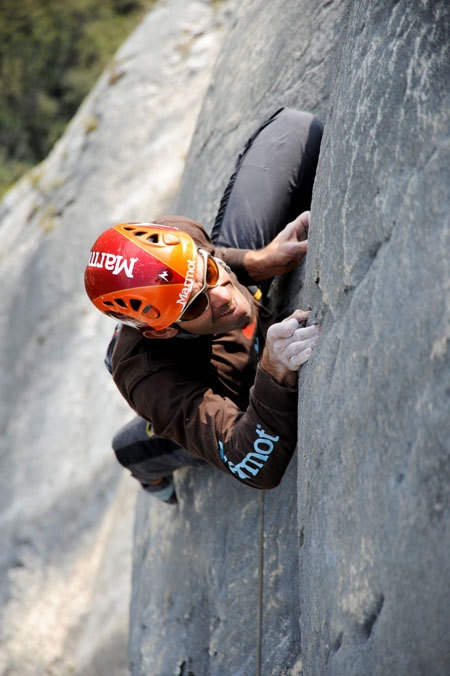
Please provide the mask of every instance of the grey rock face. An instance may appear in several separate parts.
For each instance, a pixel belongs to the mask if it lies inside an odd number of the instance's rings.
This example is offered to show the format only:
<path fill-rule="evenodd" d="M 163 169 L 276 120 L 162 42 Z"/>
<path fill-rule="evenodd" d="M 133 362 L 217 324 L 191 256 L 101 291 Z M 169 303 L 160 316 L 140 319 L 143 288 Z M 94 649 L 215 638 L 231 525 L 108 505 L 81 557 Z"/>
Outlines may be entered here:
<path fill-rule="evenodd" d="M 311 297 L 324 323 L 323 338 L 314 362 L 305 372 L 300 394 L 299 516 L 303 542 L 300 557 L 300 579 L 302 650 L 305 674 L 426 674 L 443 676 L 450 672 L 450 560 L 449 556 L 450 386 L 450 220 L 450 116 L 447 86 L 450 76 L 450 9 L 447 3 L 401 3 L 351 7 L 335 79 L 316 185 L 311 253 L 307 263 L 305 297 Z"/>

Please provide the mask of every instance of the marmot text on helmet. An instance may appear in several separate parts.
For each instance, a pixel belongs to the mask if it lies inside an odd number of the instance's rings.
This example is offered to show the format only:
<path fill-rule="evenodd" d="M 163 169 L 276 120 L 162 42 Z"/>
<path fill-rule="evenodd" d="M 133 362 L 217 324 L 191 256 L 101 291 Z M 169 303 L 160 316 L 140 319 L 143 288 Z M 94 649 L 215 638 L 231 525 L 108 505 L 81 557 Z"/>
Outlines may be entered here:
<path fill-rule="evenodd" d="M 121 255 L 97 251 L 91 251 L 89 260 L 88 267 L 104 268 L 112 272 L 113 275 L 117 275 L 124 271 L 127 277 L 133 278 L 133 270 L 135 263 L 139 260 L 136 256 L 129 259 L 126 259 Z"/>

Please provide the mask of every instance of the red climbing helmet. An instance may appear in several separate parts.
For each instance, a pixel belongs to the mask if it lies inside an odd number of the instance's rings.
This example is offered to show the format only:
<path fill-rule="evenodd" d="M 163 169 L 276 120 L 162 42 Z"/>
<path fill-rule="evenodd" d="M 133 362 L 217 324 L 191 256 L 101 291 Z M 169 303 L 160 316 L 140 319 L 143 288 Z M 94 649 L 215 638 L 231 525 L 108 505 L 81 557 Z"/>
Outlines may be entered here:
<path fill-rule="evenodd" d="M 122 223 L 103 232 L 93 245 L 85 273 L 85 287 L 90 300 L 101 312 L 139 328 L 164 329 L 176 321 L 182 313 L 189 298 L 195 278 L 197 251 L 194 241 L 188 234 L 174 227 L 149 223 Z"/>

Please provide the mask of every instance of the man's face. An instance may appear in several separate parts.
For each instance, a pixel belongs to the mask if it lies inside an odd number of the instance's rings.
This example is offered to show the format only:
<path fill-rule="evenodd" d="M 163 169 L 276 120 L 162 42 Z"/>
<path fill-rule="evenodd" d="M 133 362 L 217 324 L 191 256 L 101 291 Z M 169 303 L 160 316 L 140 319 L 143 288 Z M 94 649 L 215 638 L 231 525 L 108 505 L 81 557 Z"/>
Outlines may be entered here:
<path fill-rule="evenodd" d="M 194 319 L 183 321 L 178 320 L 179 326 L 191 333 L 201 335 L 222 333 L 239 328 L 243 328 L 252 321 L 254 314 L 254 307 L 250 295 L 245 292 L 244 288 L 234 284 L 229 273 L 222 265 L 218 264 L 219 279 L 214 286 L 207 287 L 203 290 L 209 297 L 209 307 Z M 195 279 L 190 298 L 191 299 L 203 288 L 205 277 L 205 267 L 206 261 L 204 252 L 198 252 Z"/>

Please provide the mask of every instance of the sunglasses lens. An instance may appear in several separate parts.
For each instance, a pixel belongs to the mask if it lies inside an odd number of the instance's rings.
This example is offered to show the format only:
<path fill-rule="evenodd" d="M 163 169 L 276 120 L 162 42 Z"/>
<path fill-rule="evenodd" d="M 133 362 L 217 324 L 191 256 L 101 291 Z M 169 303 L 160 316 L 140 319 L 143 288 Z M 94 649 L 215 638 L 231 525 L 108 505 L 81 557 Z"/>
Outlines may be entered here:
<path fill-rule="evenodd" d="M 208 255 L 206 266 L 206 283 L 210 286 L 215 286 L 219 279 L 219 270 L 218 266 L 216 262 L 212 256 Z"/>
<path fill-rule="evenodd" d="M 187 306 L 180 319 L 182 321 L 189 321 L 194 319 L 200 316 L 206 309 L 208 305 L 208 299 L 206 293 L 202 292 Z"/>

